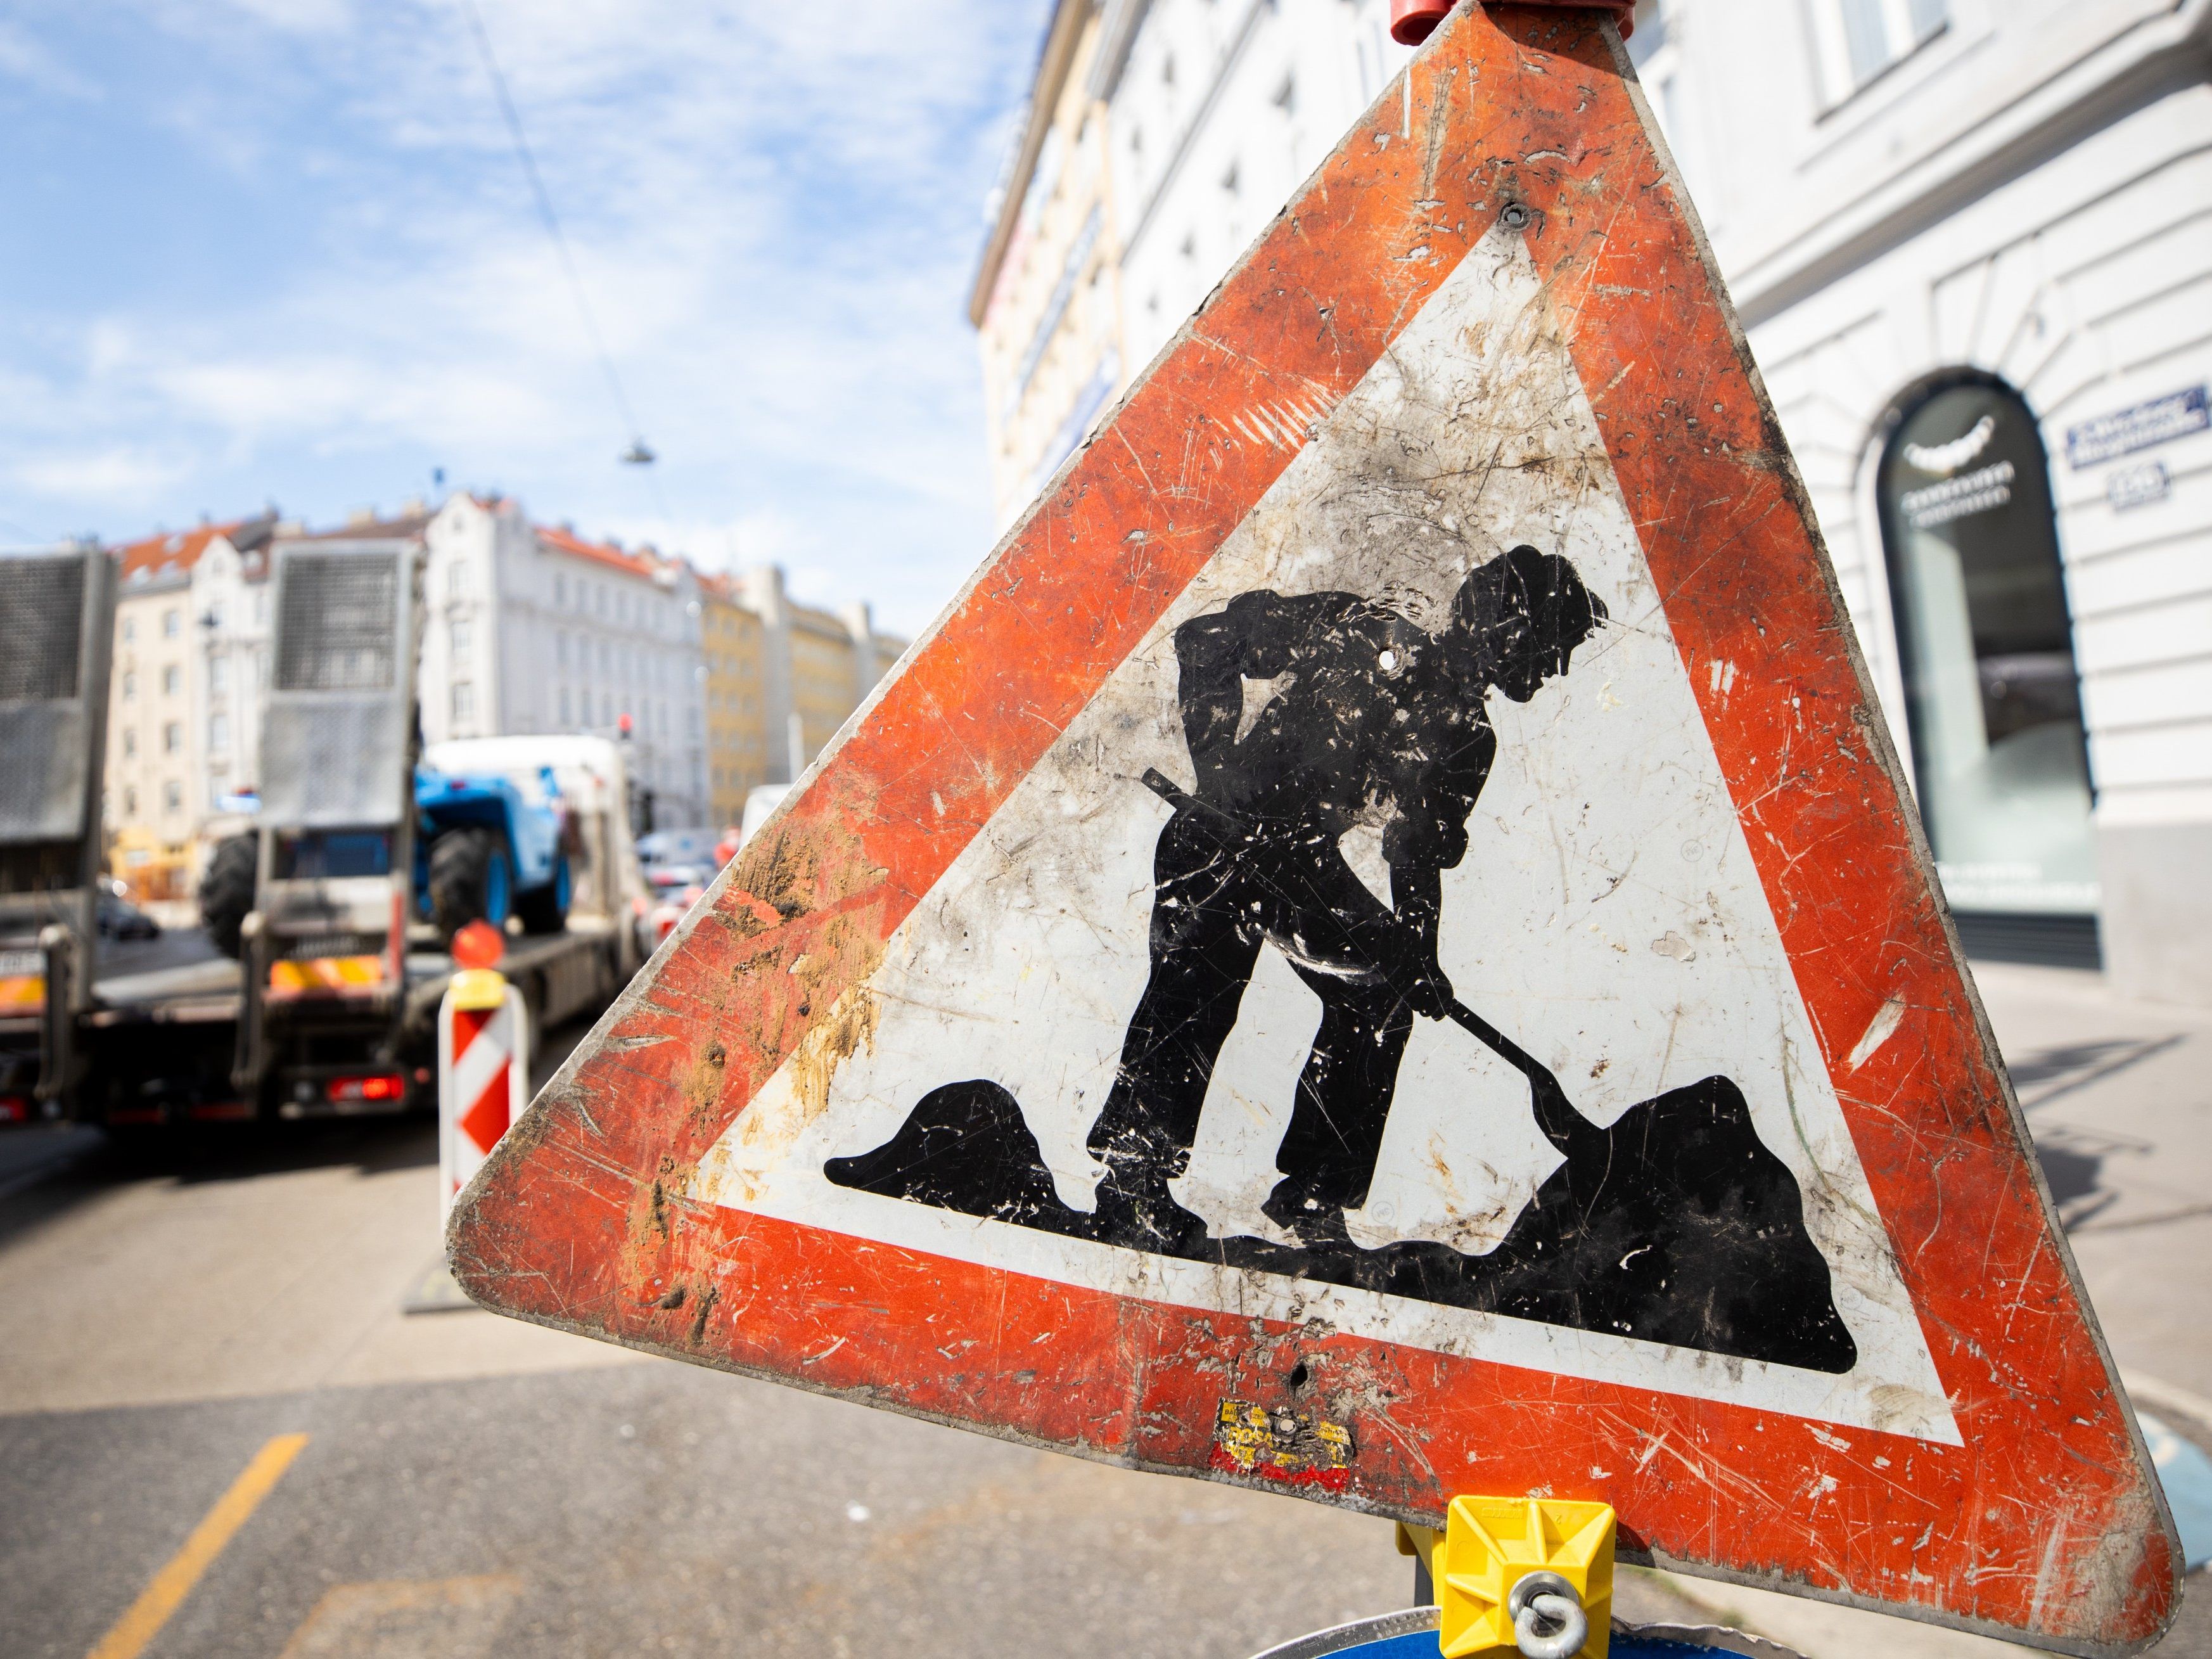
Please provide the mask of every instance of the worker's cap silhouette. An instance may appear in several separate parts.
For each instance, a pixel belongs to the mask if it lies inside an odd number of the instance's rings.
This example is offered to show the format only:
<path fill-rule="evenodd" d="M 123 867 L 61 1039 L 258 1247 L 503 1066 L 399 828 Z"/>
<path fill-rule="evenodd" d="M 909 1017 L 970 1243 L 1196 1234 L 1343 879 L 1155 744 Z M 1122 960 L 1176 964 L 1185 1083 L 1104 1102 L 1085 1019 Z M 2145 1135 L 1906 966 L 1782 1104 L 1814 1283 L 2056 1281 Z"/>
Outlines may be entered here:
<path fill-rule="evenodd" d="M 1563 672 L 1571 653 L 1610 615 L 1604 602 L 1589 591 L 1569 560 L 1523 544 L 1472 569 L 1463 580 L 1453 601 L 1452 628 L 1474 646 L 1486 672 L 1493 674 L 1510 659 L 1519 659 L 1542 675 Z"/>

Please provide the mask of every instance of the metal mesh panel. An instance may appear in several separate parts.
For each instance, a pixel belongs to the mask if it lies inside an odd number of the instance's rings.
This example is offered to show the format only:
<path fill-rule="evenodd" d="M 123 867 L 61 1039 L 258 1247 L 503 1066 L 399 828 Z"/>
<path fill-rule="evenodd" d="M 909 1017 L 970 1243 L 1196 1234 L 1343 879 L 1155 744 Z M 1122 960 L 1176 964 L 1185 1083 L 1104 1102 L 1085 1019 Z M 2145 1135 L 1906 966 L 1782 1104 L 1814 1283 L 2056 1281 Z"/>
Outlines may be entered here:
<path fill-rule="evenodd" d="M 0 843 L 19 845 L 45 842 L 75 842 L 82 835 L 90 755 L 88 713 L 82 679 L 88 565 L 86 555 L 0 556 Z"/>
<path fill-rule="evenodd" d="M 0 556 L 0 617 L 5 623 L 5 649 L 0 649 L 0 704 L 79 698 L 86 566 L 82 554 L 65 556 Z"/>
<path fill-rule="evenodd" d="M 402 699 L 358 699 L 304 702 L 272 699 L 264 714 L 262 814 L 264 822 L 284 828 L 381 827 L 399 823 L 412 792 L 402 795 L 409 713 Z"/>
<path fill-rule="evenodd" d="M 273 672 L 274 689 L 279 692 L 381 691 L 393 687 L 401 556 L 397 553 L 293 553 L 283 561 L 277 629 L 278 652 Z"/>

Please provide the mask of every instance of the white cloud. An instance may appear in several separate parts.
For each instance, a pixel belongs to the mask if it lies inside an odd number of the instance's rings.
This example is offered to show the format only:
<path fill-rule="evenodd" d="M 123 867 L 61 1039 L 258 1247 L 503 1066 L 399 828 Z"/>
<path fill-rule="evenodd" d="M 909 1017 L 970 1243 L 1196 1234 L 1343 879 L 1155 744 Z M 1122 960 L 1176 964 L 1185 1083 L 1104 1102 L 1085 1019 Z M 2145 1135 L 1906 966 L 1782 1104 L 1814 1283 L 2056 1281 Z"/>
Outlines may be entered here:
<path fill-rule="evenodd" d="M 38 495 L 64 498 L 96 496 L 132 503 L 144 503 L 190 476 L 193 467 L 188 456 L 120 447 L 85 452 L 60 452 L 19 458 L 8 468 L 8 477 L 16 487 Z"/>
<path fill-rule="evenodd" d="M 89 101 L 98 99 L 98 88 L 92 82 L 65 65 L 18 25 L 0 21 L 0 77 L 13 80 L 44 94 L 65 100 Z"/>
<path fill-rule="evenodd" d="M 139 294 L 94 316 L 47 319 L 72 345 L 13 368 L 40 385 L 36 406 L 0 410 L 0 441 L 41 437 L 83 461 L 16 477 L 73 520 L 102 519 L 100 462 L 128 454 L 186 458 L 172 517 L 198 510 L 210 482 L 313 514 L 375 493 L 401 465 L 410 489 L 433 463 L 459 483 L 508 488 L 541 514 L 645 534 L 714 563 L 781 558 L 817 599 L 872 598 L 903 628 L 919 627 L 985 551 L 990 537 L 978 377 L 963 307 L 978 241 L 975 212 L 1043 18 L 1035 0 L 854 0 L 826 24 L 820 8 L 656 0 L 479 0 L 609 344 L 661 465 L 649 482 L 613 461 L 626 439 L 530 200 L 455 0 L 351 7 L 337 0 L 104 0 L 168 40 L 182 85 L 252 85 L 252 97 L 168 100 L 161 130 L 216 169 L 279 198 L 298 225 L 269 263 L 240 267 L 235 294 L 173 295 L 150 258 Z M 130 500 L 163 488 L 144 471 Z"/>

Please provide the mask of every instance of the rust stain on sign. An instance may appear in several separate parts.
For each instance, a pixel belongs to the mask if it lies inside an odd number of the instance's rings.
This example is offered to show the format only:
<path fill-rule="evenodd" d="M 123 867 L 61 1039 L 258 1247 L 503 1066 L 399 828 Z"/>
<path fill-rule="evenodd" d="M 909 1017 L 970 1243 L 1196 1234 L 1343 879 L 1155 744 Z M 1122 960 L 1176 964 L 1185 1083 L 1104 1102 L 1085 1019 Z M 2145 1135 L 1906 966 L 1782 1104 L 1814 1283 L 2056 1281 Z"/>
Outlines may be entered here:
<path fill-rule="evenodd" d="M 1006 540 L 495 1153 L 455 1213 L 454 1268 L 473 1296 L 516 1316 L 1133 1467 L 1290 1484 L 1302 1495 L 1434 1526 L 1456 1492 L 1546 1492 L 1613 1505 L 1626 1553 L 2094 1655 L 2145 1645 L 2175 1607 L 2177 1547 L 1963 969 L 1806 497 L 1615 34 L 1588 13 L 1460 7 Z M 1294 1353 L 1304 1382 L 1280 1405 L 1262 1378 Z"/>

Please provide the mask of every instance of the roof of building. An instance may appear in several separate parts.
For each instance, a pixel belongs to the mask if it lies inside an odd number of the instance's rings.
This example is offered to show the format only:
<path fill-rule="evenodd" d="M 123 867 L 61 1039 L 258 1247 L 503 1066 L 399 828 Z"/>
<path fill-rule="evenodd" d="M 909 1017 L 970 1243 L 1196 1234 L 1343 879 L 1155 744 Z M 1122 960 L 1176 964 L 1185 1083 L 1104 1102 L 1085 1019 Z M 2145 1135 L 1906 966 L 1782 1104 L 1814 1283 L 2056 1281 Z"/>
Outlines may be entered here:
<path fill-rule="evenodd" d="M 421 535 L 435 514 L 427 507 L 411 507 L 391 518 L 381 518 L 370 514 L 356 515 L 342 526 L 321 531 L 288 532 L 283 538 L 287 543 L 406 538 Z"/>
<path fill-rule="evenodd" d="M 265 544 L 276 520 L 273 511 L 239 520 L 204 524 L 185 531 L 160 533 L 111 549 L 118 568 L 118 575 L 125 583 L 149 581 L 161 574 L 181 575 L 189 573 L 215 539 L 226 538 L 242 552 L 257 550 Z"/>
<path fill-rule="evenodd" d="M 532 526 L 540 544 L 550 550 L 591 561 L 645 580 L 655 580 L 666 562 L 647 550 L 628 550 L 611 543 L 597 543 L 586 540 L 565 526 Z"/>

